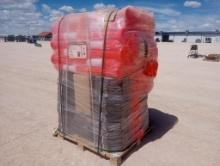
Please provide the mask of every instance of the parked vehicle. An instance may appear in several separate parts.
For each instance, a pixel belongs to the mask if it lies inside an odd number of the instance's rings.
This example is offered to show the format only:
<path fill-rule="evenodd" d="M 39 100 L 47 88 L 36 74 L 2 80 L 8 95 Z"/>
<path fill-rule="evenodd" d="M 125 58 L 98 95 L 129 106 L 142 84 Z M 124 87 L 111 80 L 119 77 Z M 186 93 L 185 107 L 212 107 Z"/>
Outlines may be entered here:
<path fill-rule="evenodd" d="M 5 42 L 14 42 L 16 39 L 17 38 L 13 35 L 9 35 L 5 38 Z"/>
<path fill-rule="evenodd" d="M 29 43 L 36 43 L 37 39 L 36 38 L 32 36 L 28 36 L 27 41 Z"/>
<path fill-rule="evenodd" d="M 17 43 L 18 42 L 26 42 L 27 40 L 26 36 L 20 35 L 19 35 L 15 37 Z"/>

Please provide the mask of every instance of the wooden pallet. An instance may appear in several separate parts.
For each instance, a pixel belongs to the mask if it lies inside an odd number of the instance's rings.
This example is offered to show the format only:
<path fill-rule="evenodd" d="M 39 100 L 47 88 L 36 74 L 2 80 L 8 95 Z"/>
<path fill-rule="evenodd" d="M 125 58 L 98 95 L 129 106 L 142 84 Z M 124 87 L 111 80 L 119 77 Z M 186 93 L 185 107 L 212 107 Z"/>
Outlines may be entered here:
<path fill-rule="evenodd" d="M 74 144 L 78 145 L 79 148 L 83 150 L 83 151 L 88 150 L 106 159 L 109 159 L 110 161 L 110 165 L 113 166 L 120 166 L 125 156 L 129 154 L 134 148 L 139 146 L 142 140 L 138 140 L 127 148 L 127 149 L 121 152 L 115 152 L 99 151 L 99 153 L 95 147 L 94 149 L 94 144 L 89 141 L 76 135 L 69 137 L 71 136 L 65 135 L 65 136 L 57 130 L 55 130 L 53 134 L 53 136 L 61 138 L 69 141 L 74 143 Z M 146 130 L 145 134 L 149 133 L 152 129 L 153 128 L 149 127 L 148 130 Z"/>

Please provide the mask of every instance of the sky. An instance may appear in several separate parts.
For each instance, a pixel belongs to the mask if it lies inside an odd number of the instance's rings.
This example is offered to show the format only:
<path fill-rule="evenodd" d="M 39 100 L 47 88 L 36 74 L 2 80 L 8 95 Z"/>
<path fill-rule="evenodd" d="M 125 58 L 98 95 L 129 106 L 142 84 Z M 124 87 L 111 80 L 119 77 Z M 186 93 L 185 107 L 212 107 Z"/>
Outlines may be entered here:
<path fill-rule="evenodd" d="M 157 31 L 204 31 L 214 31 L 218 29 L 220 30 L 220 0 L 195 0 L 191 1 L 181 0 L 100 0 L 52 0 L 0 0 L 0 34 L 22 34 L 26 35 L 29 34 L 37 34 L 43 31 L 50 31 L 50 27 L 52 22 L 59 17 L 67 14 L 73 12 L 84 12 L 96 10 L 103 8 L 122 8 L 128 5 L 139 7 L 153 12 L 155 18 Z"/>

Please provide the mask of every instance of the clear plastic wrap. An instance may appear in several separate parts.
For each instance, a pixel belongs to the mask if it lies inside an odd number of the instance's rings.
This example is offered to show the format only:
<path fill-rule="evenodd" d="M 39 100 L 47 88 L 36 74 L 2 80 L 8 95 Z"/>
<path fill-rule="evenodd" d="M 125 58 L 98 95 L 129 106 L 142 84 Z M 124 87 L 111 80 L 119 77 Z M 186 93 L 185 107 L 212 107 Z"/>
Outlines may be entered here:
<path fill-rule="evenodd" d="M 152 14 L 140 9 L 129 6 L 119 10 L 113 9 L 82 13 L 76 13 L 70 14 L 56 21 L 52 26 L 53 40 L 52 38 L 51 45 L 54 50 L 51 60 L 55 67 L 59 71 L 58 90 L 58 103 L 59 123 L 58 130 L 63 134 L 73 138 L 78 136 L 87 140 L 92 143 L 92 146 L 98 150 L 112 151 L 121 151 L 125 149 L 135 141 L 142 138 L 149 125 L 149 119 L 147 107 L 147 102 L 148 94 L 153 86 L 153 80 L 157 72 L 157 47 L 154 38 L 155 29 L 154 20 Z"/>

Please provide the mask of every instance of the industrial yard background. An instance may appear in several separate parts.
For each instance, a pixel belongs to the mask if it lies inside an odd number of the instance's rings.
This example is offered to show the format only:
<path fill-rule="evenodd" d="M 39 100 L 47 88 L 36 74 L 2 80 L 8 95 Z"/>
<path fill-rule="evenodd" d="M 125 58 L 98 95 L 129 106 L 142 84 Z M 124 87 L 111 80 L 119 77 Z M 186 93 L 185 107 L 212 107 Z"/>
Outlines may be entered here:
<path fill-rule="evenodd" d="M 155 87 L 149 97 L 149 104 L 153 130 L 145 139 L 141 147 L 132 153 L 128 159 L 122 164 L 125 166 L 132 166 L 136 165 L 141 166 L 165 166 L 176 165 L 183 166 L 187 165 L 212 166 L 217 166 L 220 162 L 220 133 L 219 129 L 220 115 L 219 108 L 220 86 L 219 88 L 220 76 L 218 73 L 220 66 L 218 62 L 208 62 L 201 59 L 188 59 L 187 56 L 191 45 L 187 43 L 158 43 L 159 53 L 159 75 L 155 82 Z M 0 78 L 1 82 L 0 93 L 0 157 L 1 165 L 14 166 L 26 166 L 33 165 L 58 166 L 62 165 L 69 166 L 108 166 L 109 162 L 87 151 L 80 151 L 77 146 L 66 141 L 62 141 L 56 138 L 52 137 L 52 131 L 57 125 L 57 91 L 57 73 L 53 68 L 50 62 L 50 58 L 52 51 L 48 42 L 42 42 L 41 48 L 25 43 L 0 43 Z M 218 44 L 198 44 L 199 48 L 199 53 L 203 54 L 216 53 L 220 53 L 220 48 Z"/>

